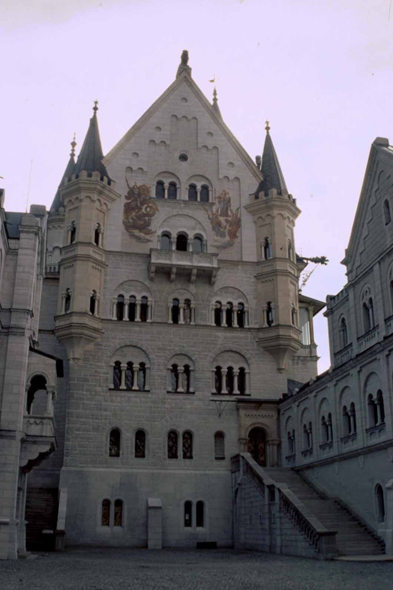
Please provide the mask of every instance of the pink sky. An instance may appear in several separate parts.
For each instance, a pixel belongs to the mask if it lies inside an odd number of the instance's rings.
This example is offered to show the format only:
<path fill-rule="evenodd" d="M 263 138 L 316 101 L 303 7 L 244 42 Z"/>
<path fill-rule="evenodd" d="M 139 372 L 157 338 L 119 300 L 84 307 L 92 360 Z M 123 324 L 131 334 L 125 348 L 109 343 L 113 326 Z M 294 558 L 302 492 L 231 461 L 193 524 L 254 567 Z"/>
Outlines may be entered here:
<path fill-rule="evenodd" d="M 302 213 L 297 223 L 296 244 L 298 253 L 307 256 L 326 255 L 330 266 L 317 268 L 304 290 L 305 295 L 325 300 L 326 294 L 339 292 L 345 283 L 345 268 L 340 264 L 347 246 L 371 143 L 378 136 L 389 137 L 393 124 L 392 94 L 393 20 L 392 0 L 374 0 L 362 3 L 357 0 L 148 0 L 3 0 L 0 7 L 1 103 L 3 115 L 1 129 L 0 185 L 6 189 L 6 210 L 25 210 L 31 159 L 33 163 L 29 203 L 50 205 L 68 159 L 72 135 L 75 130 L 80 149 L 88 124 L 94 98 L 100 100 L 99 121 L 104 153 L 108 152 L 174 79 L 182 50 L 188 48 L 194 80 L 210 99 L 213 85 L 207 81 L 216 75 L 219 103 L 224 120 L 253 159 L 263 148 L 265 119 L 270 119 L 271 133 L 289 191 L 295 196 Z M 319 345 L 320 371 L 330 367 L 326 323 L 322 314 L 316 321 L 316 338 Z"/>

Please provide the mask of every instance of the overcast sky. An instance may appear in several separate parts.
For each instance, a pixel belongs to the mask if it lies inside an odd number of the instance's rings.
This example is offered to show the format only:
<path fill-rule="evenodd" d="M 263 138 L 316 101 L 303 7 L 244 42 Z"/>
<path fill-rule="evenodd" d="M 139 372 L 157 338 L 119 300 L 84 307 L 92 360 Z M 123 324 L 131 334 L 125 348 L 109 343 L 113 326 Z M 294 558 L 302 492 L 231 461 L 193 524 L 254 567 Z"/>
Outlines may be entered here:
<path fill-rule="evenodd" d="M 296 251 L 305 256 L 326 255 L 330 265 L 316 269 L 303 292 L 308 296 L 324 300 L 327 294 L 337 293 L 345 284 L 345 268 L 340 264 L 347 246 L 371 143 L 378 136 L 393 136 L 392 82 L 393 32 L 392 0 L 169 0 L 2 0 L 0 7 L 1 116 L 0 185 L 6 189 L 6 209 L 16 211 L 25 210 L 31 163 L 33 159 L 29 203 L 50 205 L 67 162 L 73 133 L 77 134 L 78 152 L 86 132 L 94 98 L 100 100 L 99 121 L 104 153 L 108 152 L 174 79 L 183 48 L 189 50 L 194 80 L 210 99 L 213 89 L 208 80 L 216 75 L 219 104 L 226 123 L 252 157 L 262 152 L 265 120 L 270 119 L 271 133 L 289 191 L 295 196 L 302 213 L 297 223 Z M 320 371 L 329 367 L 326 321 L 322 314 L 316 321 L 316 337 L 319 345 Z"/>

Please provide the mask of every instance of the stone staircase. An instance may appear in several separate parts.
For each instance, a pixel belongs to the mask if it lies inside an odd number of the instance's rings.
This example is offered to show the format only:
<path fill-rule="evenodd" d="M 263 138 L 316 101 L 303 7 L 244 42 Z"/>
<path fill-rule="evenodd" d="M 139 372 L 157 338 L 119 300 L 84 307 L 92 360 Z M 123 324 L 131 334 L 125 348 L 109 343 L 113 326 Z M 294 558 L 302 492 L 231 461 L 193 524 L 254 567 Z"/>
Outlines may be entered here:
<path fill-rule="evenodd" d="M 373 555 L 384 554 L 384 542 L 358 521 L 333 499 L 319 493 L 310 485 L 305 482 L 296 472 L 289 468 L 263 468 L 263 472 L 267 475 L 277 484 L 286 484 L 289 488 L 314 516 L 328 529 L 337 530 L 336 541 L 339 555 Z"/>

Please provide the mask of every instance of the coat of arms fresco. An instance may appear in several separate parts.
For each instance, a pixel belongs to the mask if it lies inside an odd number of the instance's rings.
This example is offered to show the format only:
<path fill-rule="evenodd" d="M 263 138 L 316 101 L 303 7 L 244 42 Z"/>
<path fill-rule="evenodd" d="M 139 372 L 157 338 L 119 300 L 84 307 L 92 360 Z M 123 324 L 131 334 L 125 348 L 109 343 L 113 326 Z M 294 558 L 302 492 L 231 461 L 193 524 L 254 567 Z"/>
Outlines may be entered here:
<path fill-rule="evenodd" d="M 217 196 L 216 201 L 212 209 L 205 209 L 208 215 L 214 235 L 214 240 L 218 248 L 226 248 L 233 245 L 238 237 L 238 233 L 241 225 L 241 220 L 239 216 L 240 207 L 233 211 L 231 207 L 231 199 L 227 190 L 223 190 L 219 196 Z"/>
<path fill-rule="evenodd" d="M 138 186 L 135 182 L 132 187 L 126 178 L 128 191 L 125 197 L 125 201 L 123 212 L 123 224 L 130 237 L 140 242 L 151 242 L 155 233 L 151 228 L 152 219 L 159 209 L 155 201 L 150 200 L 150 186 L 143 184 Z"/>

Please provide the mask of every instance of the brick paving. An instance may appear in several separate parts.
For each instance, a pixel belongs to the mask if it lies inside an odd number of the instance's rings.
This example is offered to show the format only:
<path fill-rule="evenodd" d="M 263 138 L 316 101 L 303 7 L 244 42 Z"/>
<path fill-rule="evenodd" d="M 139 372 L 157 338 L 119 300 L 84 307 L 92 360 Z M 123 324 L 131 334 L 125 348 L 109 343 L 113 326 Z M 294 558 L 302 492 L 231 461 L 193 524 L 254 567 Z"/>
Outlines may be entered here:
<path fill-rule="evenodd" d="M 393 562 L 371 563 L 339 562 L 329 562 L 271 555 L 253 552 L 242 552 L 230 550 L 166 550 L 158 551 L 118 549 L 79 548 L 70 549 L 63 553 L 38 554 L 36 559 L 0 562 L 0 588 L 6 590 L 167 590 L 261 590 L 384 590 L 393 578 Z"/>

